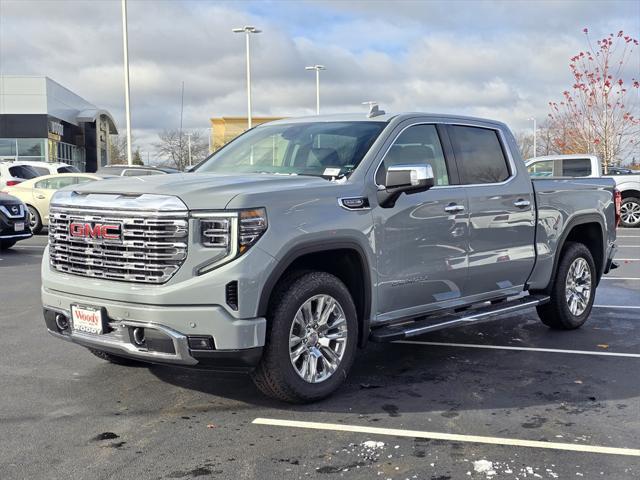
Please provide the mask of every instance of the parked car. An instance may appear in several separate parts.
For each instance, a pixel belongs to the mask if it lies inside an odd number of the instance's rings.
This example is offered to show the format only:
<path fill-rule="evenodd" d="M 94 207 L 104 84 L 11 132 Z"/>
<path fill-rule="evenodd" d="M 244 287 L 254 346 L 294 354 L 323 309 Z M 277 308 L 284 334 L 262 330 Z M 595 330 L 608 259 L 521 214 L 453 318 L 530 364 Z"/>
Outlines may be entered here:
<path fill-rule="evenodd" d="M 59 162 L 26 161 L 22 161 L 14 162 L 14 164 L 19 165 L 27 165 L 32 168 L 41 176 L 46 175 L 50 175 L 62 173 L 80 173 L 80 170 L 76 167 L 65 163 Z"/>
<path fill-rule="evenodd" d="M 632 169 L 620 167 L 608 167 L 607 171 L 607 175 L 629 175 L 640 174 L 640 172 L 632 170 Z"/>
<path fill-rule="evenodd" d="M 640 172 L 625 173 L 620 167 L 608 167 L 608 175 L 603 175 L 603 168 L 599 158 L 594 155 L 577 155 L 552 155 L 532 158 L 526 161 L 527 168 L 532 177 L 580 177 L 591 178 L 610 177 L 615 181 L 616 187 L 621 193 L 621 226 L 632 228 L 640 226 Z"/>
<path fill-rule="evenodd" d="M 26 180 L 38 177 L 38 172 L 29 166 L 18 164 L 14 162 L 0 162 L 0 189 L 1 191 L 4 187 L 16 185 Z"/>
<path fill-rule="evenodd" d="M 99 168 L 96 173 L 100 175 L 127 176 L 143 176 L 174 173 L 180 173 L 180 171 L 176 169 L 168 167 L 142 166 L 132 165 L 134 166 L 122 165 L 110 165 Z"/>
<path fill-rule="evenodd" d="M 28 217 L 28 212 L 24 203 L 17 198 L 0 192 L 0 250 L 5 250 L 12 247 L 17 242 L 24 239 L 30 238 L 32 234 L 29 228 Z"/>
<path fill-rule="evenodd" d="M 95 174 L 75 173 L 59 174 L 42 176 L 22 182 L 14 186 L 5 188 L 4 192 L 12 195 L 20 199 L 26 204 L 29 215 L 29 226 L 34 234 L 40 233 L 43 227 L 49 225 L 49 218 L 50 202 L 53 195 L 58 189 L 73 185 L 78 185 L 89 182 L 102 179 L 103 178 Z"/>
<path fill-rule="evenodd" d="M 213 154 L 192 173 L 93 183 L 58 192 L 52 200 L 49 242 L 42 263 L 42 297 L 46 327 L 56 337 L 85 346 L 101 359 L 120 364 L 136 361 L 228 370 L 249 370 L 256 385 L 267 395 L 290 402 L 309 402 L 328 396 L 340 386 L 351 368 L 357 349 L 369 342 L 394 341 L 457 325 L 469 325 L 536 306 L 541 321 L 553 329 L 579 328 L 589 317 L 600 278 L 612 268 L 616 236 L 616 203 L 613 179 L 531 180 L 511 131 L 501 122 L 463 117 L 414 113 L 391 115 L 371 113 L 367 116 L 354 114 L 283 120 L 257 126 Z"/>

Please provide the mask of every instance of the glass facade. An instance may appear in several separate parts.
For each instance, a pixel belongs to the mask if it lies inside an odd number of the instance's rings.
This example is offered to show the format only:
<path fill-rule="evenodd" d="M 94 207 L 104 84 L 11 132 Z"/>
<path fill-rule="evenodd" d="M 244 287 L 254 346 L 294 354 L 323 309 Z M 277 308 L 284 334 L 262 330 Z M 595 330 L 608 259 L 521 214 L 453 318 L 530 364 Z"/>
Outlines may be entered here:
<path fill-rule="evenodd" d="M 45 139 L 39 139 L 33 138 L 29 139 L 21 138 L 17 139 L 13 138 L 9 139 L 5 138 L 0 140 L 0 157 L 12 157 L 16 160 L 42 161 L 46 161 L 45 146 Z"/>
<path fill-rule="evenodd" d="M 0 140 L 0 158 L 13 160 L 34 161 L 62 162 L 75 166 L 81 171 L 85 171 L 86 157 L 85 148 L 51 139 L 35 138 L 26 139 L 22 138 L 4 138 Z"/>

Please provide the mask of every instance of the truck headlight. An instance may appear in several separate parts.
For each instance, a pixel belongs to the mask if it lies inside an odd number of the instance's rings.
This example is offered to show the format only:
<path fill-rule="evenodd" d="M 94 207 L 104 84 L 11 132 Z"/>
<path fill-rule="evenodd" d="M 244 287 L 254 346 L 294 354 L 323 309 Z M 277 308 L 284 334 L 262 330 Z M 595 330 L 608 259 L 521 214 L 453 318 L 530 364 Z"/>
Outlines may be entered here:
<path fill-rule="evenodd" d="M 265 208 L 239 210 L 235 212 L 219 212 L 208 214 L 197 214 L 199 225 L 200 244 L 204 247 L 219 252 L 214 261 L 210 262 L 198 269 L 199 274 L 205 273 L 244 254 L 247 250 L 257 242 L 267 229 L 268 225 L 266 212 Z"/>

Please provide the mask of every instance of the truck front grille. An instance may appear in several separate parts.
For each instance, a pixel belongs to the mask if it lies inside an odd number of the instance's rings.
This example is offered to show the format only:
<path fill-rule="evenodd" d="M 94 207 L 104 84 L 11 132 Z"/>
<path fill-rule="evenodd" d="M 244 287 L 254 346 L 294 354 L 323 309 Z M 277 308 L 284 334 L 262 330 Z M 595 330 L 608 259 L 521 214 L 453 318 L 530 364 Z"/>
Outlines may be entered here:
<path fill-rule="evenodd" d="M 155 212 L 121 212 L 52 206 L 50 210 L 49 231 L 50 262 L 53 269 L 69 274 L 120 281 L 159 284 L 167 282 L 178 270 L 187 257 L 188 231 L 188 219 L 184 214 L 160 215 Z"/>

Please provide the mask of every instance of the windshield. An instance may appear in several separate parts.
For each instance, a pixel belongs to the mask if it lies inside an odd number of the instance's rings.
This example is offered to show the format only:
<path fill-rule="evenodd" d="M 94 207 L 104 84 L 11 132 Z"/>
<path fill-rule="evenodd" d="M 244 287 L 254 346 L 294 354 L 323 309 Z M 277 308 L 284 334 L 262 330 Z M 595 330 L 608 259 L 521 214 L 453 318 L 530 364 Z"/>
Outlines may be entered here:
<path fill-rule="evenodd" d="M 385 126 L 386 122 L 312 122 L 304 123 L 265 125 L 249 131 L 212 155 L 194 170 L 200 172 L 271 173 L 308 175 L 334 177 L 348 174 L 354 170 Z"/>

